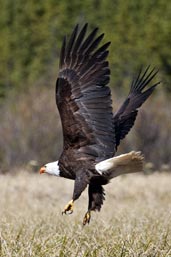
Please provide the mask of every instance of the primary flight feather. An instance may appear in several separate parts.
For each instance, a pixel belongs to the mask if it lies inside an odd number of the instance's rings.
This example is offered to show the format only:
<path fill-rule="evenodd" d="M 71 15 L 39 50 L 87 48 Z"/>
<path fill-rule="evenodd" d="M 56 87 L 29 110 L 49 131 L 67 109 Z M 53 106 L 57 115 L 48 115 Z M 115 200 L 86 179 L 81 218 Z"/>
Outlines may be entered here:
<path fill-rule="evenodd" d="M 88 190 L 89 198 L 88 209 L 83 220 L 83 224 L 89 223 L 91 216 L 91 211 L 100 210 L 104 200 L 104 190 L 102 186 L 106 184 L 113 178 L 119 175 L 127 173 L 138 172 L 143 170 L 143 158 L 140 152 L 133 152 L 114 157 L 120 142 L 128 133 L 134 124 L 139 108 L 153 92 L 159 82 L 146 89 L 145 88 L 152 80 L 155 76 L 157 72 L 149 67 L 147 67 L 143 74 L 142 70 L 133 81 L 127 98 L 118 110 L 114 113 L 112 107 L 111 92 L 109 87 L 110 75 L 109 63 L 107 61 L 109 42 L 99 47 L 99 45 L 105 34 L 97 35 L 98 29 L 97 27 L 86 37 L 88 24 L 85 24 L 80 31 L 78 24 L 74 29 L 69 39 L 64 38 L 60 55 L 59 73 L 56 84 L 56 102 L 61 118 L 63 133 L 63 150 L 59 160 L 45 165 L 40 169 L 40 173 L 47 173 L 75 180 L 74 189 L 72 199 L 65 207 L 63 213 L 72 213 L 74 204 L 88 184 Z"/>

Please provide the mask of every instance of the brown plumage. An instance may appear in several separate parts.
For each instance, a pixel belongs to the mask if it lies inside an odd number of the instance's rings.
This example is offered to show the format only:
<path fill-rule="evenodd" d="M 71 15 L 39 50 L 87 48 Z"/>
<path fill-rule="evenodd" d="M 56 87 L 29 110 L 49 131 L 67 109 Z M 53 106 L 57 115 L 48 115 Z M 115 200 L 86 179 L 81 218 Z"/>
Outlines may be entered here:
<path fill-rule="evenodd" d="M 130 173 L 132 168 L 135 167 L 132 171 L 133 172 L 142 170 L 142 158 L 141 154 L 133 152 L 119 157 L 114 157 L 115 153 L 120 142 L 127 134 L 134 124 L 138 111 L 138 109 L 151 94 L 155 88 L 159 83 L 155 84 L 143 92 L 145 87 L 149 84 L 156 74 L 154 69 L 150 71 L 148 66 L 144 73 L 140 71 L 136 79 L 133 80 L 130 91 L 128 96 L 120 108 L 113 114 L 111 95 L 111 91 L 108 85 L 110 78 L 110 71 L 107 59 L 110 41 L 99 47 L 104 34 L 97 36 L 98 28 L 95 28 L 86 38 L 87 25 L 86 23 L 79 33 L 77 24 L 69 39 L 64 38 L 61 50 L 60 59 L 59 73 L 56 84 L 56 102 L 61 118 L 63 133 L 63 151 L 57 164 L 59 170 L 54 172 L 48 172 L 47 164 L 41 171 L 75 180 L 74 190 L 72 200 L 64 209 L 64 213 L 72 212 L 73 208 L 73 203 L 81 194 L 84 189 L 89 185 L 89 200 L 88 211 L 84 218 L 83 224 L 90 222 L 90 212 L 93 210 L 100 210 L 104 200 L 104 190 L 102 186 L 109 182 L 111 178 L 124 173 Z M 124 169 L 124 165 L 129 167 Z"/>

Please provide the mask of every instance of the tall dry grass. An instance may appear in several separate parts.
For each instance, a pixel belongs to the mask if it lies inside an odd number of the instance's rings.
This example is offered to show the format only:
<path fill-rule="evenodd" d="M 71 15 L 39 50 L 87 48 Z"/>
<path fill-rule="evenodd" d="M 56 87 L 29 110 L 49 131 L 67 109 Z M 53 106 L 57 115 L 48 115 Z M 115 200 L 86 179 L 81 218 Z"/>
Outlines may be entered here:
<path fill-rule="evenodd" d="M 71 199 L 73 187 L 73 182 L 68 180 L 45 175 L 31 174 L 22 171 L 18 174 L 14 175 L 0 175 L 0 187 L 1 191 L 0 204 L 0 256 L 5 257 L 58 257 L 56 256 L 65 257 L 117 257 L 121 256 L 128 257 L 167 257 L 171 256 L 171 189 L 171 178 L 169 174 L 155 174 L 147 176 L 139 175 L 134 174 L 116 178 L 110 184 L 105 187 L 106 191 L 106 200 L 100 213 L 93 213 L 91 223 L 85 227 L 82 227 L 82 220 L 87 208 L 87 194 L 86 190 L 75 204 L 75 209 L 73 214 L 69 216 L 62 216 L 61 213 L 65 204 Z"/>

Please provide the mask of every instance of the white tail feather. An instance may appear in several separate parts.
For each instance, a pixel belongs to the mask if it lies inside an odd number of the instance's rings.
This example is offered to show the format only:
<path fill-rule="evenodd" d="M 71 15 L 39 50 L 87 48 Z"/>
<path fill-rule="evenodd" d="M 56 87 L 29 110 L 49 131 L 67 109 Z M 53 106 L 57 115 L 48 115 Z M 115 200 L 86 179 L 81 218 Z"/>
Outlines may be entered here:
<path fill-rule="evenodd" d="M 132 152 L 108 159 L 96 164 L 95 168 L 100 175 L 107 175 L 110 179 L 120 175 L 129 173 L 142 172 L 143 170 L 143 155 L 139 152 L 132 151 Z"/>

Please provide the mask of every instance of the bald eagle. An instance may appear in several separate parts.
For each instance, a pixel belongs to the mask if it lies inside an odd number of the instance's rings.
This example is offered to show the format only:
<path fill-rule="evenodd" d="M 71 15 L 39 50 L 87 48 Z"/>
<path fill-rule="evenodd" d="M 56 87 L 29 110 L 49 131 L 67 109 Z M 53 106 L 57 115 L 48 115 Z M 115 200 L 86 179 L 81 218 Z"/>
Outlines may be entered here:
<path fill-rule="evenodd" d="M 106 184 L 113 178 L 119 175 L 127 173 L 139 172 L 143 170 L 143 157 L 141 153 L 133 151 L 129 153 L 114 157 L 121 140 L 126 136 L 134 124 L 139 108 L 153 92 L 159 82 L 144 90 L 146 86 L 150 83 L 157 73 L 155 69 L 151 70 L 149 66 L 144 71 L 140 70 L 137 76 L 133 79 L 128 96 L 121 106 L 113 113 L 112 106 L 111 91 L 108 85 L 110 80 L 110 73 L 109 64 L 107 60 L 108 52 L 109 42 L 99 46 L 104 34 L 97 35 L 98 29 L 97 27 L 86 37 L 88 24 L 86 24 L 79 30 L 79 25 L 76 25 L 69 39 L 64 38 L 60 55 L 59 73 L 56 83 L 56 102 L 59 112 L 62 124 L 63 134 L 63 151 L 58 161 L 52 162 L 45 165 L 40 169 L 40 173 L 46 173 L 70 179 L 75 180 L 72 199 L 65 207 L 62 213 L 68 214 L 73 212 L 74 203 L 80 196 L 84 190 L 88 185 L 88 194 L 89 198 L 88 209 L 83 220 L 84 225 L 90 222 L 91 214 L 92 211 L 100 211 L 102 205 L 105 198 L 104 190 L 102 186 Z"/>

